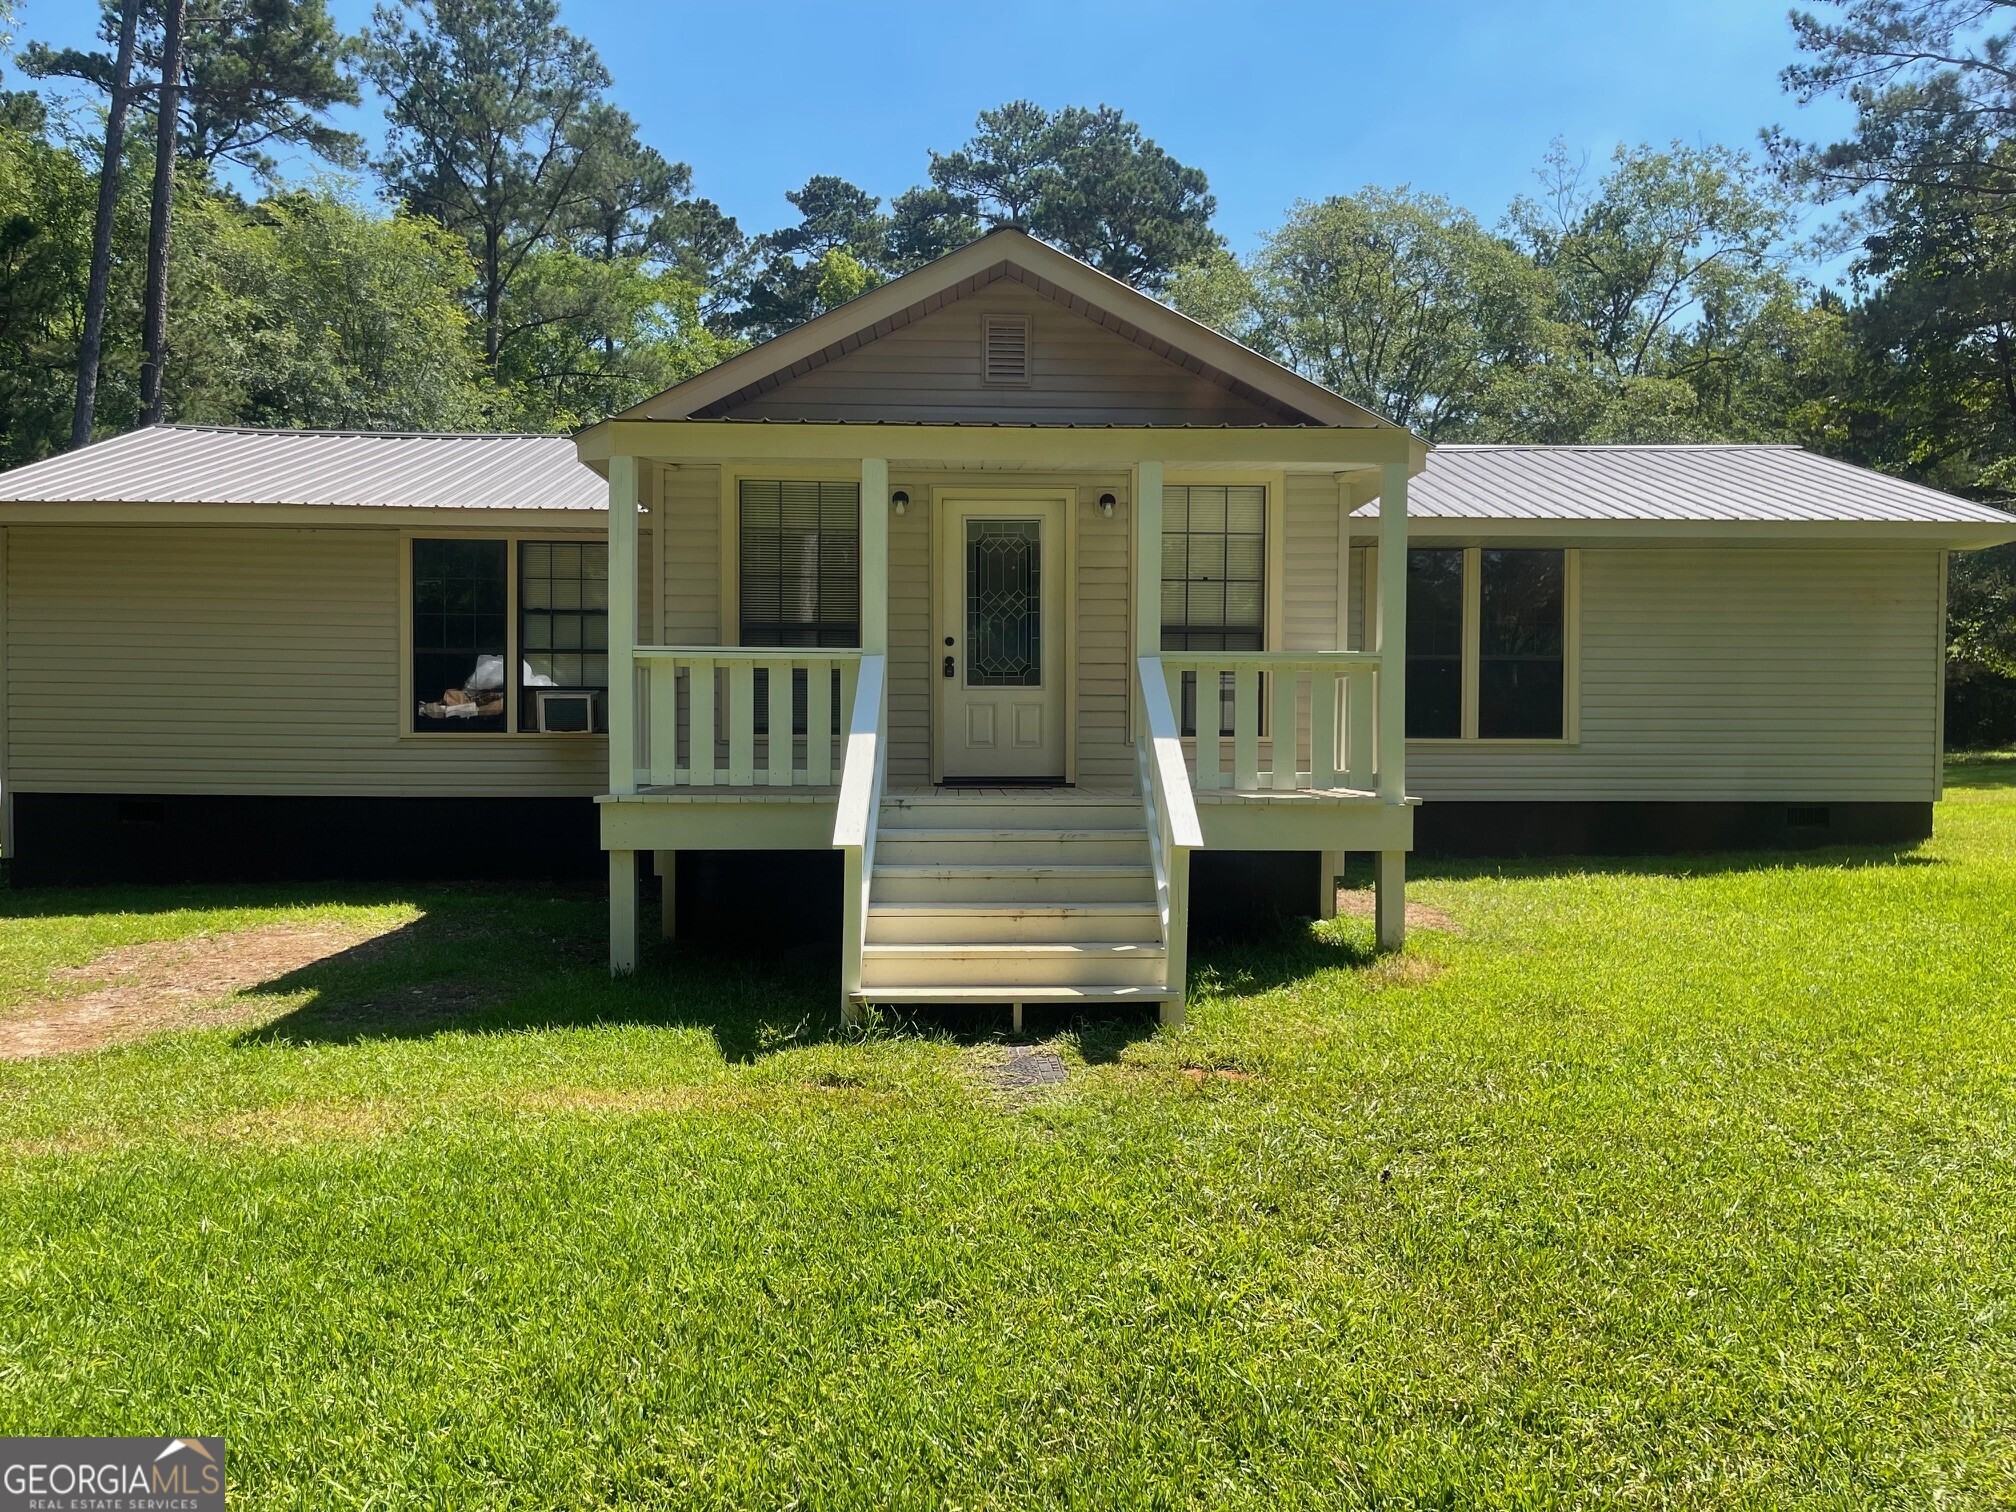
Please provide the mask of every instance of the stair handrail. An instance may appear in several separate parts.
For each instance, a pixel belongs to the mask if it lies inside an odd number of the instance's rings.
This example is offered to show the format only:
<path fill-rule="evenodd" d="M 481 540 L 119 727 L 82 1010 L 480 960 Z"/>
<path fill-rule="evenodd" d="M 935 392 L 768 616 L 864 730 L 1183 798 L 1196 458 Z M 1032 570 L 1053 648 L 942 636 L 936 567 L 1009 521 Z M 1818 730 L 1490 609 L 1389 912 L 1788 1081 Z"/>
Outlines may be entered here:
<path fill-rule="evenodd" d="M 842 1015 L 851 1020 L 856 1014 L 855 995 L 861 988 L 869 894 L 879 814 L 885 781 L 887 742 L 882 736 L 885 719 L 885 656 L 878 654 L 861 655 L 845 749 L 832 844 L 843 855 Z"/>
<path fill-rule="evenodd" d="M 1174 996 L 1165 1023 L 1180 1024 L 1187 985 L 1187 907 L 1190 852 L 1202 848 L 1203 841 L 1178 723 L 1170 698 L 1161 659 L 1151 655 L 1137 659 L 1137 676 L 1143 709 L 1143 732 L 1136 744 L 1137 765 L 1148 821 L 1148 833 L 1165 948 L 1165 986 Z"/>

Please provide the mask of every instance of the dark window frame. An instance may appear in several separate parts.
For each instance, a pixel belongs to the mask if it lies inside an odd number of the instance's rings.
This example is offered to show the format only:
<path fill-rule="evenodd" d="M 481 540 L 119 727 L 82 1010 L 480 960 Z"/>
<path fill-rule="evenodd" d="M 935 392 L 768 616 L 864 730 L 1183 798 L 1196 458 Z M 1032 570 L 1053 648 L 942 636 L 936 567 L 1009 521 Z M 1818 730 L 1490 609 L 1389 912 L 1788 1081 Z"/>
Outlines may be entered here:
<path fill-rule="evenodd" d="M 766 477 L 753 473 L 732 478 L 737 640 L 738 646 L 804 652 L 859 649 L 861 597 L 860 552 L 862 505 L 859 479 Z M 819 618 L 794 623 L 783 616 L 787 592 L 786 509 L 792 506 L 790 492 L 797 492 L 796 507 L 815 506 L 812 582 Z M 761 545 L 761 533 L 774 530 L 776 541 L 775 615 L 754 620 L 749 616 L 752 544 Z M 793 670 L 791 696 L 793 736 L 806 734 L 809 712 L 806 672 Z M 776 526 L 751 525 L 748 517 L 752 489 L 776 488 Z M 762 667 L 754 672 L 755 734 L 768 736 L 768 674 Z M 843 581 L 850 586 L 852 619 L 825 618 L 829 598 Z M 852 507 L 852 532 L 828 518 L 828 512 Z M 838 707 L 839 673 L 833 672 L 833 704 Z M 828 534 L 838 557 L 829 563 Z M 847 601 L 841 597 L 832 607 L 844 607 Z M 759 510 L 771 501 L 758 498 Z"/>
<path fill-rule="evenodd" d="M 522 554 L 524 546 L 577 546 L 603 551 L 606 572 L 607 540 L 590 535 L 572 536 L 545 531 L 430 531 L 417 529 L 401 533 L 400 680 L 405 694 L 398 733 L 400 738 L 538 737 L 536 717 L 527 705 L 534 686 L 526 681 Z M 425 559 L 430 547 L 456 546 L 502 548 L 503 609 L 504 637 L 503 722 L 473 722 L 466 728 L 440 720 L 430 721 L 419 715 L 420 704 L 431 701 L 429 680 L 422 675 L 419 661 L 429 629 L 420 596 L 422 584 L 430 580 Z M 607 686 L 598 709 L 597 735 L 607 733 Z M 600 654 L 606 656 L 607 603 L 600 610 L 605 630 Z"/>
<path fill-rule="evenodd" d="M 1580 553 L 1576 549 L 1507 545 L 1486 547 L 1409 547 L 1408 741 L 1474 744 L 1576 744 L 1579 740 L 1579 685 Z M 1486 572 L 1494 568 L 1530 564 L 1533 557 L 1551 558 L 1554 566 L 1553 601 L 1558 624 L 1550 628 L 1559 645 L 1544 652 L 1485 646 Z M 1446 633 L 1432 655 L 1422 655 L 1416 554 L 1461 560 L 1458 619 L 1460 657 L 1450 655 Z M 1505 730 L 1502 699 L 1494 715 L 1486 717 L 1487 660 L 1493 682 L 1504 683 L 1503 669 L 1516 662 L 1532 670 L 1524 680 L 1513 672 L 1511 679 L 1547 684 L 1546 667 L 1559 669 L 1551 681 L 1558 685 L 1559 726 L 1522 732 Z M 1424 733 L 1419 717 L 1425 700 L 1423 676 L 1432 670 L 1445 689 L 1456 666 L 1455 729 L 1449 730 L 1449 707 L 1440 708 L 1441 721 Z"/>
<path fill-rule="evenodd" d="M 1158 575 L 1163 650 L 1247 653 L 1267 650 L 1269 565 L 1275 499 L 1273 485 L 1263 482 L 1165 484 L 1161 560 Z M 1194 673 L 1185 672 L 1181 680 L 1179 730 L 1184 737 L 1197 734 L 1198 692 Z M 1233 494 L 1258 495 L 1259 530 L 1233 530 Z M 1220 676 L 1220 736 L 1233 734 L 1235 684 L 1231 674 Z M 1222 512 L 1217 527 L 1196 528 L 1198 494 L 1222 494 Z M 1234 585 L 1252 590 L 1253 617 L 1233 623 L 1229 593 Z M 1218 622 L 1198 624 L 1192 617 L 1199 587 L 1204 587 L 1203 606 L 1208 617 L 1211 584 L 1218 584 Z M 1261 733 L 1265 735 L 1270 705 L 1263 676 L 1260 694 Z M 1171 590 L 1181 590 L 1183 619 L 1169 619 Z M 1234 571 L 1234 541 L 1243 557 L 1251 552 L 1252 571 Z M 1181 576 L 1171 576 L 1171 568 L 1180 554 Z"/>

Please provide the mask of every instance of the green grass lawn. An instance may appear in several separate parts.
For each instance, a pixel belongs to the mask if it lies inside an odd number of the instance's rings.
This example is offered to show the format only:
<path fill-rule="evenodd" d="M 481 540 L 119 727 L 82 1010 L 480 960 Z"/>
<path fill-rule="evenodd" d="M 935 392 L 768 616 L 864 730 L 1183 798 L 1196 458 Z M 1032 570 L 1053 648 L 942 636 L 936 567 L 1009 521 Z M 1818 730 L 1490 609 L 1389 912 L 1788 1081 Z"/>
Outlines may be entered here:
<path fill-rule="evenodd" d="M 224 1433 L 237 1506 L 1757 1506 L 2006 1506 L 2016 1501 L 2016 758 L 1956 763 L 1934 841 L 1918 850 L 1439 870 L 1412 889 L 1456 927 L 1416 933 L 1399 961 L 1374 961 L 1366 923 L 1347 919 L 1262 948 L 1199 950 L 1189 1027 L 1174 1036 L 1125 1020 L 1059 1034 L 1068 1081 L 1020 1094 L 989 1085 L 998 1045 L 908 1026 L 843 1036 L 821 962 L 735 966 L 679 954 L 614 987 L 600 973 L 602 907 L 592 895 L 468 890 L 0 892 L 0 1017 L 46 992 L 48 973 L 122 944 L 299 919 L 394 929 L 384 943 L 289 973 L 242 1000 L 243 1022 L 76 1057 L 0 1065 L 0 1433 Z"/>

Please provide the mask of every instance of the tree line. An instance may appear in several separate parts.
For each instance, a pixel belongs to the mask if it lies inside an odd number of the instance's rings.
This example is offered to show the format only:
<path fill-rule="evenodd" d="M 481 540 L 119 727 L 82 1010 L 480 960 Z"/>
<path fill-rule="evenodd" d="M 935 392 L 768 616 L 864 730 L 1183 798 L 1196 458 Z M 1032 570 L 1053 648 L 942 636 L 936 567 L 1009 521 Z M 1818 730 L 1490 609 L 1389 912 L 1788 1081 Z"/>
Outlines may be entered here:
<path fill-rule="evenodd" d="M 12 54 L 27 89 L 0 79 L 0 466 L 150 420 L 378 429 L 570 429 L 593 421 L 1007 223 L 1020 226 L 1437 442 L 1787 441 L 1999 504 L 2016 496 L 2016 36 L 1985 0 L 1851 0 L 1793 18 L 1783 85 L 1794 100 L 1847 99 L 1854 128 L 1832 143 L 1767 132 L 1759 148 L 1635 144 L 1596 164 L 1558 142 L 1523 195 L 1496 222 L 1409 187 L 1368 187 L 1299 203 L 1249 257 L 1225 248 L 1205 173 L 1172 157 L 1118 109 L 1011 102 L 980 114 L 966 143 L 922 154 L 920 183 L 888 199 L 827 174 L 786 193 L 787 223 L 751 233 L 697 191 L 695 170 L 642 141 L 594 47 L 562 26 L 555 0 L 386 0 L 360 35 L 339 32 L 321 0 L 101 0 L 100 47 L 59 51 L 29 40 Z M 2008 550 L 1963 558 L 1954 576 L 1949 731 L 1956 740 L 2016 739 L 2016 563 Z M 386 115 L 375 149 L 330 122 L 369 83 Z M 1846 260 L 1846 291 L 1816 286 L 1798 271 L 1816 251 Z M 1801 213 L 1816 202 L 1834 212 L 1817 245 L 1800 240 Z M 283 182 L 282 157 L 324 166 Z"/>

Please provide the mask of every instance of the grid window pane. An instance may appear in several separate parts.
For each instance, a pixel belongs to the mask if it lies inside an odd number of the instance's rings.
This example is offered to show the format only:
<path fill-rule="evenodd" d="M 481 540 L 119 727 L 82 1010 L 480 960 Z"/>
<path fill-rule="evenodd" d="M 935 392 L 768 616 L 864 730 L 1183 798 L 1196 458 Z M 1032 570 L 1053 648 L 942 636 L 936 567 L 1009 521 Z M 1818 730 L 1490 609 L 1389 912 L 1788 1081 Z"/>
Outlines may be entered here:
<path fill-rule="evenodd" d="M 606 655 L 595 665 L 579 654 L 583 647 L 607 648 L 607 547 L 604 543 L 524 542 L 519 547 L 519 594 L 522 697 L 519 728 L 537 730 L 540 689 L 574 692 L 607 690 Z M 606 730 L 606 698 L 596 704 L 595 729 Z"/>
<path fill-rule="evenodd" d="M 508 546 L 504 540 L 451 540 L 415 540 L 412 544 L 414 646 L 412 672 L 416 730 L 499 731 L 506 729 Z"/>
<path fill-rule="evenodd" d="M 744 646 L 851 647 L 859 644 L 859 488 L 857 483 L 743 480 L 740 485 L 740 639 Z"/>
<path fill-rule="evenodd" d="M 1461 549 L 1410 549 L 1407 559 L 1406 734 L 1412 738 L 1458 738 L 1462 732 L 1464 553 Z"/>
<path fill-rule="evenodd" d="M 1489 739 L 1560 739 L 1564 732 L 1565 684 L 1565 556 L 1560 550 L 1488 549 L 1480 554 L 1480 641 L 1478 735 Z"/>
<path fill-rule="evenodd" d="M 1163 648 L 1171 650 L 1240 651 L 1264 647 L 1266 487 L 1242 486 L 1175 486 L 1165 488 L 1162 581 Z M 1186 677 L 1182 728 L 1185 734 L 1195 733 L 1196 695 L 1194 679 Z M 1225 730 L 1230 730 L 1230 681 L 1222 692 Z"/>

